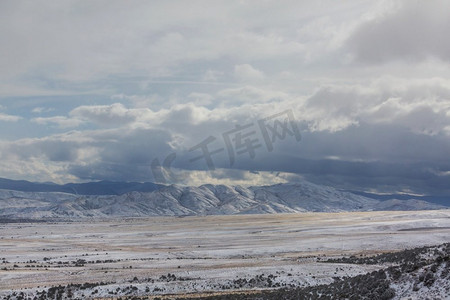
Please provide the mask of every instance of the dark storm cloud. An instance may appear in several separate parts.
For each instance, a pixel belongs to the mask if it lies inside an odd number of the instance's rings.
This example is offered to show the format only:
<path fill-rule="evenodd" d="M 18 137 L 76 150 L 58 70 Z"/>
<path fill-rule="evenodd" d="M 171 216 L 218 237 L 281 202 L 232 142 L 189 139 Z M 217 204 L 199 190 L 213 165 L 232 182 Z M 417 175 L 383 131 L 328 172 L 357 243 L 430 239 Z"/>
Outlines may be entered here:
<path fill-rule="evenodd" d="M 125 163 L 119 161 L 116 163 L 109 161 L 101 161 L 103 162 L 94 163 L 87 165 L 81 165 L 73 164 L 68 167 L 68 172 L 73 175 L 83 180 L 90 180 L 95 181 L 100 180 L 105 180 L 123 182 L 135 181 L 136 182 L 150 182 L 154 180 L 150 165 Z"/>
<path fill-rule="evenodd" d="M 258 149 L 254 158 L 249 157 L 248 153 L 237 156 L 235 165 L 231 166 L 226 152 L 213 156 L 215 167 L 257 171 L 284 172 L 299 174 L 312 181 L 350 189 L 370 189 L 394 192 L 406 191 L 429 194 L 450 194 L 450 174 L 446 174 L 450 169 L 450 162 L 448 158 L 450 151 L 450 139 L 444 135 L 431 136 L 423 134 L 414 133 L 405 128 L 391 125 L 375 125 L 363 124 L 358 126 L 353 126 L 338 132 L 302 132 L 302 140 L 298 143 L 287 138 L 276 143 L 274 152 L 269 152 L 263 148 Z M 205 159 L 194 162 L 188 161 L 193 157 L 192 153 L 179 151 L 174 166 L 181 169 L 204 170 L 208 169 Z"/>
<path fill-rule="evenodd" d="M 110 179 L 126 181 L 130 180 L 151 181 L 150 172 L 150 161 L 162 153 L 169 153 L 172 149 L 170 143 L 173 137 L 167 131 L 155 129 L 122 129 L 106 130 L 80 133 L 76 132 L 50 138 L 30 140 L 21 140 L 5 145 L 0 153 L 5 160 L 14 159 L 19 159 L 23 161 L 46 161 L 65 164 L 67 173 L 83 180 L 97 180 Z"/>

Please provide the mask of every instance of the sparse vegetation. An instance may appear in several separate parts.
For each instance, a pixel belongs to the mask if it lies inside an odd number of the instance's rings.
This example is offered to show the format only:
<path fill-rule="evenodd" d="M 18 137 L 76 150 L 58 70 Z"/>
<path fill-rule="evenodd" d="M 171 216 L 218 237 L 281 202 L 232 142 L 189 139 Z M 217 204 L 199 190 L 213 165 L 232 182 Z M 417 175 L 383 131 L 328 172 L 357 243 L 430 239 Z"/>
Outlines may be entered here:
<path fill-rule="evenodd" d="M 206 233 L 215 232 L 212 239 L 192 235 L 180 238 L 180 224 L 172 225 L 165 218 L 161 227 L 154 221 L 128 220 L 116 225 L 108 222 L 83 225 L 76 237 L 58 230 L 59 223 L 38 228 L 41 233 L 35 237 L 33 251 L 21 256 L 4 251 L 0 260 L 0 277 L 11 279 L 12 286 L 17 283 L 18 275 L 34 280 L 29 273 L 39 280 L 20 290 L 3 286 L 0 299 L 16 300 L 21 299 L 84 299 L 89 298 L 144 299 L 149 296 L 173 299 L 196 292 L 204 294 L 190 295 L 192 299 L 390 299 L 405 295 L 423 295 L 427 293 L 433 298 L 442 298 L 443 293 L 450 294 L 450 244 L 424 247 L 380 254 L 394 245 L 405 245 L 398 242 L 378 248 L 363 248 L 349 249 L 354 255 L 340 257 L 340 243 L 328 244 L 332 251 L 316 252 L 318 248 L 306 249 L 312 243 L 291 243 L 282 239 L 276 240 L 278 247 L 274 252 L 267 247 L 255 252 L 255 242 L 264 247 L 276 245 L 271 241 L 263 243 L 253 237 L 255 230 L 253 221 L 248 223 L 252 228 L 243 230 L 250 233 L 242 236 L 242 218 L 239 222 L 239 236 L 248 238 L 251 246 L 245 247 L 229 238 L 222 239 L 218 249 L 217 234 L 232 232 L 229 228 L 223 228 L 223 224 Z M 29 225 L 18 224 L 14 233 L 10 231 L 3 237 L 9 241 L 4 245 L 21 245 L 24 238 L 28 241 L 35 233 L 36 229 Z M 292 216 L 282 216 L 289 221 L 288 231 L 278 227 L 286 225 L 276 219 L 275 235 L 270 232 L 274 227 L 270 225 L 258 231 L 261 237 L 275 238 L 281 231 L 297 238 L 304 235 L 292 230 Z M 54 274 L 65 274 L 67 281 L 59 280 Z M 52 235 L 52 239 L 40 240 L 46 232 Z M 192 228 L 187 228 L 186 233 L 199 226 L 195 221 Z M 126 238 L 116 243 L 114 239 L 121 235 Z M 412 234 L 403 230 L 397 237 Z M 208 225 L 212 227 L 216 225 L 205 217 Z M 110 233 L 104 234 L 97 233 L 99 228 Z M 51 279 L 46 283 L 40 279 L 47 276 Z M 63 228 L 70 229 L 74 226 L 65 224 Z M 105 241 L 98 240 L 99 236 L 105 236 Z M 231 245 L 229 249 L 224 249 L 222 245 Z M 193 220 L 181 219 L 181 223 Z M 299 251 L 291 250 L 298 245 Z"/>

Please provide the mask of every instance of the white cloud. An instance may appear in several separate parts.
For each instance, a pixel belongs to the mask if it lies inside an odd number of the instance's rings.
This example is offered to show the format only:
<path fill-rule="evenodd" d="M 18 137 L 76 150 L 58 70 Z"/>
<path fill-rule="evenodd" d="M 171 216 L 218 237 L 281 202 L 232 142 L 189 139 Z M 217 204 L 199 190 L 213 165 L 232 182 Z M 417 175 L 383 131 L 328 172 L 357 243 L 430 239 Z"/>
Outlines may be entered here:
<path fill-rule="evenodd" d="M 110 125 L 118 126 L 136 121 L 138 116 L 139 110 L 128 109 L 120 103 L 115 103 L 111 105 L 81 106 L 76 108 L 70 112 L 70 116 L 77 118 L 88 121 L 94 122 L 99 124 Z"/>
<path fill-rule="evenodd" d="M 73 118 L 68 118 L 64 116 L 57 116 L 53 117 L 49 117 L 43 118 L 45 117 L 34 118 L 30 121 L 40 124 L 44 125 L 49 124 L 56 124 L 58 127 L 63 128 L 68 128 L 77 127 L 83 123 L 83 121 L 79 119 Z"/>
<path fill-rule="evenodd" d="M 16 122 L 22 119 L 22 117 L 13 115 L 10 115 L 3 113 L 0 112 L 0 121 L 5 122 Z"/>
<path fill-rule="evenodd" d="M 52 163 L 40 158 L 36 158 L 32 159 L 29 159 L 25 161 L 19 160 L 10 160 L 6 161 L 2 160 L 0 162 L 0 177 L 4 177 L 12 179 L 36 181 L 41 182 L 52 182 L 62 184 L 69 182 L 78 182 L 79 178 L 68 173 L 67 172 L 67 167 L 58 163 Z"/>
<path fill-rule="evenodd" d="M 45 107 L 36 107 L 32 109 L 32 113 L 39 114 L 46 112 L 51 112 L 55 110 L 53 108 Z"/>
<path fill-rule="evenodd" d="M 128 95 L 121 93 L 123 94 L 118 94 L 111 96 L 112 101 L 113 100 L 118 100 L 119 102 L 123 102 L 123 100 L 130 102 L 132 107 L 135 108 L 148 108 L 157 107 L 161 106 L 161 103 L 163 103 L 165 99 L 163 99 L 160 95 L 156 94 L 148 95 Z"/>
<path fill-rule="evenodd" d="M 432 1 L 397 1 L 397 6 L 391 7 L 391 11 L 376 17 L 366 22 L 356 29 L 347 42 L 350 49 L 354 54 L 357 60 L 373 63 L 381 63 L 393 60 L 403 60 L 414 61 L 426 59 L 430 57 L 436 57 L 445 61 L 450 61 L 450 42 L 446 37 L 448 34 L 448 21 L 450 17 L 450 2 L 443 0 L 434 0 Z"/>
<path fill-rule="evenodd" d="M 79 93 L 89 91 L 109 92 L 112 85 L 115 90 L 123 81 L 133 85 L 138 77 L 142 80 L 150 80 L 161 77 L 189 74 L 189 80 L 203 80 L 214 82 L 228 73 L 227 64 L 241 66 L 237 73 L 260 77 L 261 73 L 247 70 L 255 61 L 270 63 L 292 61 L 295 66 L 311 60 L 312 53 L 334 51 L 327 43 L 340 33 L 332 30 L 347 22 L 348 14 L 338 14 L 331 19 L 326 17 L 335 12 L 332 7 L 311 3 L 290 1 L 284 5 L 269 1 L 258 7 L 240 2 L 218 1 L 211 5 L 203 1 L 187 4 L 182 1 L 154 3 L 138 1 L 132 7 L 119 1 L 91 4 L 68 1 L 56 4 L 46 1 L 19 4 L 11 2 L 2 6 L 0 17 L 7 26 L 0 27 L 0 35 L 6 42 L 0 50 L 0 79 L 10 85 L 3 90 L 5 94 L 43 93 Z M 358 16 L 369 7 L 356 7 L 346 3 L 338 5 L 342 9 L 349 9 L 351 17 Z M 193 72 L 183 73 L 185 66 L 197 69 Z M 311 38 L 312 31 L 316 37 Z"/>
<path fill-rule="evenodd" d="M 224 89 L 219 91 L 216 97 L 220 98 L 222 103 L 230 105 L 238 106 L 247 103 L 262 103 L 270 101 L 278 101 L 280 102 L 289 98 L 288 94 L 281 91 L 267 89 L 249 85 L 240 87 Z"/>
<path fill-rule="evenodd" d="M 234 69 L 234 73 L 237 78 L 241 81 L 258 81 L 263 80 L 265 76 L 263 72 L 257 69 L 256 69 L 249 64 L 243 64 L 241 65 L 235 65 Z"/>
<path fill-rule="evenodd" d="M 192 186 L 199 186 L 205 184 L 205 183 L 221 185 L 230 185 L 253 186 L 271 185 L 276 184 L 297 181 L 302 177 L 300 175 L 284 172 L 267 172 L 263 171 L 259 172 L 252 172 L 243 170 L 223 169 L 217 169 L 213 171 L 185 170 L 173 169 L 171 173 L 174 177 L 174 183 Z"/>
<path fill-rule="evenodd" d="M 334 131 L 341 130 L 351 125 L 356 125 L 361 122 L 370 123 L 380 123 L 391 124 L 408 128 L 416 133 L 431 134 L 445 133 L 445 129 L 450 123 L 447 113 L 450 108 L 450 81 L 440 78 L 413 80 L 390 77 L 384 77 L 373 81 L 368 85 L 344 85 L 324 86 L 319 89 L 308 99 L 304 108 L 305 119 L 309 121 L 313 130 L 329 130 Z"/>
<path fill-rule="evenodd" d="M 207 70 L 203 75 L 201 79 L 204 81 L 211 82 L 209 81 L 214 82 L 218 81 L 220 77 L 224 75 L 225 74 L 221 71 L 213 70 Z"/>
<path fill-rule="evenodd" d="M 212 104 L 213 96 L 209 94 L 203 93 L 195 93 L 195 92 L 188 95 L 188 98 L 191 99 L 194 104 L 198 106 L 206 106 Z"/>

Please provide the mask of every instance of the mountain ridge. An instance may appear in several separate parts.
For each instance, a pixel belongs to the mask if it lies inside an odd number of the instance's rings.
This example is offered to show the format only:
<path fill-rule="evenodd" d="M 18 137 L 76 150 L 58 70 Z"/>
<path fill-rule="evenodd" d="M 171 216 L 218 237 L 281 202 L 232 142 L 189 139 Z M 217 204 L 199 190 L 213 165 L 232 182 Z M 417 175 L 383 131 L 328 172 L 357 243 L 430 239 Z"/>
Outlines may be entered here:
<path fill-rule="evenodd" d="M 305 181 L 298 183 L 279 184 L 266 186 L 254 186 L 250 187 L 206 184 L 197 187 L 176 185 L 164 186 L 151 192 L 134 191 L 118 195 L 79 195 L 61 192 L 26 192 L 0 189 L 0 218 L 9 219 L 21 218 L 28 219 L 40 219 L 44 218 L 55 219 L 99 218 L 122 217 L 174 216 L 205 215 L 262 214 L 273 213 L 326 212 L 368 211 L 379 210 L 410 210 L 443 209 L 443 206 L 415 199 L 404 200 L 392 199 L 388 201 L 381 201 L 339 190 L 332 187 L 318 185 Z"/>
<path fill-rule="evenodd" d="M 62 184 L 62 185 L 50 182 L 41 183 L 37 182 L 32 182 L 24 180 L 11 180 L 13 179 L 0 178 L 0 189 L 11 190 L 26 192 L 61 192 L 79 195 L 121 195 L 133 191 L 150 192 L 158 189 L 164 185 L 157 184 L 150 182 L 132 182 L 100 181 L 96 181 L 84 183 L 72 183 Z"/>

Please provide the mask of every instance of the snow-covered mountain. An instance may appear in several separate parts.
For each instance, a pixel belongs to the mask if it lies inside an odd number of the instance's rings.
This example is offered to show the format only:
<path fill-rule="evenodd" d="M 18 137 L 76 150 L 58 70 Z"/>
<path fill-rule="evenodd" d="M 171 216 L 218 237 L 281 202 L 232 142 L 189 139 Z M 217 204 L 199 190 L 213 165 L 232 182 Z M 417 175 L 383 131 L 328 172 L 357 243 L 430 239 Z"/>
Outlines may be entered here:
<path fill-rule="evenodd" d="M 123 182 L 101 181 L 82 183 L 68 183 L 63 185 L 59 185 L 51 182 L 49 183 L 38 183 L 21 180 L 13 180 L 4 178 L 0 178 L 0 189 L 28 192 L 58 192 L 81 195 L 121 195 L 131 191 L 150 192 L 158 189 L 163 186 L 161 185 L 150 182 L 139 183 L 137 182 Z"/>
<path fill-rule="evenodd" d="M 391 200 L 382 201 L 375 206 L 376 210 L 388 210 L 386 211 L 393 210 L 405 211 L 416 210 L 422 210 L 441 209 L 444 207 L 438 204 L 432 203 L 426 201 L 415 199 L 399 200 L 401 199 L 389 199 Z"/>
<path fill-rule="evenodd" d="M 120 195 L 86 195 L 82 196 L 66 193 L 44 192 L 25 192 L 6 190 L 0 190 L 0 218 L 85 218 L 163 216 L 210 215 L 283 213 L 306 212 L 334 212 L 349 211 L 439 209 L 445 207 L 419 200 L 397 200 L 381 201 L 328 187 L 306 182 L 294 184 L 282 184 L 267 186 L 244 187 L 240 186 L 212 185 L 208 184 L 197 187 L 171 185 L 152 192 L 131 192 Z"/>

